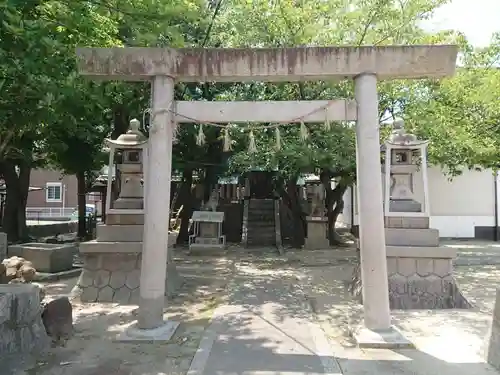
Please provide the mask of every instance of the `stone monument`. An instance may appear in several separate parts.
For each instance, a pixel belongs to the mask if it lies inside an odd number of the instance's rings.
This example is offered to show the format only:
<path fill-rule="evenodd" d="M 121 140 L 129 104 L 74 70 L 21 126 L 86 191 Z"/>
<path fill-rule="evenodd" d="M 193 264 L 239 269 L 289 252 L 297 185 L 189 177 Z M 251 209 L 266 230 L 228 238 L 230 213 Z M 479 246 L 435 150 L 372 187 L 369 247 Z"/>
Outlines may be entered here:
<path fill-rule="evenodd" d="M 308 187 L 308 199 L 310 203 L 310 212 L 306 219 L 307 221 L 307 236 L 305 240 L 305 248 L 310 250 L 325 249 L 329 248 L 328 229 L 328 219 L 325 214 L 325 192 L 323 186 L 320 184 L 316 184 Z"/>
<path fill-rule="evenodd" d="M 125 304 L 138 304 L 140 295 L 139 290 L 140 283 L 144 218 L 144 197 L 142 180 L 143 176 L 148 140 L 139 130 L 140 122 L 134 119 L 130 123 L 130 129 L 115 140 L 107 140 L 110 147 L 110 154 L 106 211 L 106 223 L 97 225 L 97 240 L 81 243 L 79 251 L 83 259 L 83 268 L 82 273 L 73 292 L 79 297 L 82 302 L 115 302 Z M 120 192 L 118 198 L 112 203 L 111 198 L 112 171 L 114 166 L 114 156 L 116 151 L 121 151 L 121 157 L 116 167 L 121 172 L 120 181 Z M 166 284 L 166 294 L 171 295 L 179 285 L 180 280 L 174 263 L 169 261 L 165 266 L 168 270 Z"/>
<path fill-rule="evenodd" d="M 470 306 L 460 292 L 452 274 L 453 268 L 453 260 L 456 256 L 456 249 L 439 247 L 439 231 L 429 227 L 430 212 L 427 179 L 427 151 L 428 141 L 418 139 L 415 135 L 405 132 L 403 120 L 397 120 L 390 138 L 385 143 L 385 165 L 383 169 L 385 181 L 385 231 L 389 295 L 390 307 L 394 309 L 425 309 L 466 308 Z M 419 169 L 423 186 L 422 204 L 417 200 L 414 185 Z"/>

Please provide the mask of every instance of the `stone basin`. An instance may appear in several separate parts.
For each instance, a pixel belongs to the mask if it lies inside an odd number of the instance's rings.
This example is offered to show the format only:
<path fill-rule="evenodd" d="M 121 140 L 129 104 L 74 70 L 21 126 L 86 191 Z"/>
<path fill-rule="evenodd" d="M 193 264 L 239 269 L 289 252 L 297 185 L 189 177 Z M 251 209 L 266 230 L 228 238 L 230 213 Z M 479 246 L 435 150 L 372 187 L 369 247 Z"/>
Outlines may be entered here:
<path fill-rule="evenodd" d="M 21 257 L 33 263 L 33 265 L 37 272 L 48 273 L 55 273 L 69 270 L 73 268 L 73 258 L 78 252 L 78 246 L 74 243 L 59 244 L 39 243 L 26 243 L 22 244 L 12 245 L 8 247 L 8 257 L 16 256 Z"/>

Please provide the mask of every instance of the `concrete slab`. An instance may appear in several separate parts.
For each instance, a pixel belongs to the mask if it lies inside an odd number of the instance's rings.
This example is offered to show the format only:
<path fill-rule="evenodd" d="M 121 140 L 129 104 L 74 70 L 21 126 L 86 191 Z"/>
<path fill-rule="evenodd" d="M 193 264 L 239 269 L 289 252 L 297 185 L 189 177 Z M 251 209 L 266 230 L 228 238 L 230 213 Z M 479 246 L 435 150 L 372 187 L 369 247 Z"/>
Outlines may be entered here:
<path fill-rule="evenodd" d="M 115 340 L 117 342 L 129 342 L 133 343 L 140 342 L 168 342 L 171 338 L 175 332 L 179 325 L 179 322 L 168 320 L 166 320 L 164 324 L 158 328 L 147 330 L 142 329 L 138 328 L 136 324 L 133 325 L 123 332 L 118 335 Z"/>
<path fill-rule="evenodd" d="M 414 344 L 405 338 L 395 327 L 391 327 L 390 329 L 382 331 L 375 331 L 362 327 L 354 333 L 354 337 L 359 348 L 392 349 L 403 349 L 414 348 Z"/>

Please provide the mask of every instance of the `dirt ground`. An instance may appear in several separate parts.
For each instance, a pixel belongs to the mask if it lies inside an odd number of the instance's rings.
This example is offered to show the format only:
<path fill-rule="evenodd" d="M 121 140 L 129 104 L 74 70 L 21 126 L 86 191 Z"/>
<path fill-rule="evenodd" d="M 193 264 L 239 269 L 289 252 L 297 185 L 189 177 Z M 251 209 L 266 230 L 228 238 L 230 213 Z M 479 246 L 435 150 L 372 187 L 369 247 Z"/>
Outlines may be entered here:
<path fill-rule="evenodd" d="M 159 344 L 114 342 L 113 338 L 128 327 L 136 318 L 136 307 L 111 304 L 74 304 L 75 334 L 64 347 L 49 348 L 48 353 L 36 359 L 26 357 L 15 369 L 4 371 L 5 367 L 0 367 L 0 375 L 185 375 L 215 308 L 225 302 L 226 288 L 233 279 L 237 268 L 248 267 L 254 275 L 285 270 L 293 275 L 293 279 L 305 289 L 317 319 L 339 353 L 353 345 L 348 331 L 353 319 L 359 318 L 354 312 L 359 312 L 359 307 L 346 292 L 345 284 L 350 278 L 357 254 L 352 248 L 320 251 L 290 251 L 284 256 L 278 256 L 275 250 L 264 249 L 251 253 L 234 252 L 231 256 L 197 257 L 178 255 L 176 259 L 178 269 L 185 281 L 179 293 L 166 307 L 166 318 L 181 322 L 171 342 Z M 448 361 L 466 360 L 475 363 L 482 361 L 483 344 L 487 331 L 496 289 L 500 281 L 500 247 L 479 256 L 479 250 L 468 256 L 469 250 L 462 250 L 462 265 L 456 266 L 455 275 L 468 299 L 475 305 L 471 310 L 426 311 L 393 311 L 393 321 L 420 349 Z M 46 283 L 47 298 L 68 295 L 77 280 L 76 279 Z M 450 344 L 454 347 L 454 351 L 449 351 Z"/>
<path fill-rule="evenodd" d="M 186 373 L 205 329 L 209 323 L 213 311 L 224 299 L 224 290 L 233 272 L 233 260 L 198 257 L 178 260 L 177 266 L 184 282 L 177 296 L 167 304 L 165 318 L 181 322 L 170 342 L 162 345 L 123 343 L 112 341 L 115 337 L 133 323 L 136 318 L 137 306 L 120 306 L 116 304 L 81 304 L 73 301 L 73 313 L 75 325 L 75 331 L 73 336 L 64 347 L 50 348 L 40 359 L 26 358 L 7 372 L 0 370 L 1 375 L 95 375 L 164 374 L 173 375 Z M 44 283 L 48 299 L 68 295 L 78 279 L 73 279 Z"/>

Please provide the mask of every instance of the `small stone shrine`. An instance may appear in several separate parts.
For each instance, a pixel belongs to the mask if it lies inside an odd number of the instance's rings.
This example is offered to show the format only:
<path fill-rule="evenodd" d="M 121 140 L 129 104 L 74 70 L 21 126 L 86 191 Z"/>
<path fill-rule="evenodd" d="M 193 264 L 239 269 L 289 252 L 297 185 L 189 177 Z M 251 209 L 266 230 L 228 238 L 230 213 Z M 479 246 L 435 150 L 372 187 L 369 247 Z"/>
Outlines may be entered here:
<path fill-rule="evenodd" d="M 140 123 L 135 119 L 130 122 L 130 129 L 115 140 L 106 140 L 110 147 L 109 173 L 108 178 L 106 210 L 106 223 L 97 225 L 97 240 L 86 242 L 80 244 L 80 253 L 83 260 L 83 271 L 73 291 L 83 302 L 115 302 L 125 304 L 137 304 L 139 300 L 139 293 L 143 240 L 144 212 L 144 192 L 142 179 L 147 156 L 147 138 L 139 131 Z M 166 284 L 166 295 L 172 294 L 179 284 L 180 280 L 174 262 L 169 262 L 164 266 L 168 268 Z M 112 174 L 116 152 L 121 152 L 118 156 L 117 167 L 119 171 L 120 192 L 118 197 L 115 201 L 111 201 L 111 192 Z"/>
<path fill-rule="evenodd" d="M 189 238 L 189 247 L 190 253 L 204 253 L 218 251 L 224 251 L 226 246 L 225 235 L 222 234 L 222 224 L 224 220 L 224 212 L 206 211 L 195 211 L 192 216 L 193 227 L 193 233 Z"/>
<path fill-rule="evenodd" d="M 385 157 L 384 178 L 386 187 L 384 195 L 385 231 L 390 307 L 394 309 L 425 309 L 466 308 L 470 306 L 459 290 L 453 275 L 453 261 L 456 256 L 456 249 L 439 246 L 439 231 L 429 227 L 430 217 L 427 172 L 427 148 L 429 141 L 419 140 L 416 136 L 405 131 L 403 121 L 397 120 L 391 135 L 384 145 Z M 416 178 L 420 178 L 422 186 L 421 191 L 423 195 L 419 201 L 415 192 Z"/>
<path fill-rule="evenodd" d="M 307 186 L 307 196 L 310 208 L 309 216 L 307 216 L 307 236 L 305 240 L 305 248 L 310 250 L 329 249 L 328 228 L 328 220 L 325 214 L 325 192 L 321 183 L 317 184 Z"/>

